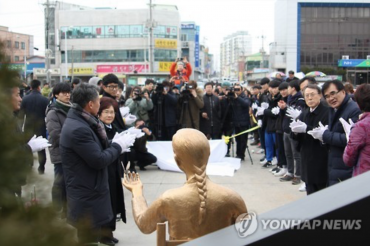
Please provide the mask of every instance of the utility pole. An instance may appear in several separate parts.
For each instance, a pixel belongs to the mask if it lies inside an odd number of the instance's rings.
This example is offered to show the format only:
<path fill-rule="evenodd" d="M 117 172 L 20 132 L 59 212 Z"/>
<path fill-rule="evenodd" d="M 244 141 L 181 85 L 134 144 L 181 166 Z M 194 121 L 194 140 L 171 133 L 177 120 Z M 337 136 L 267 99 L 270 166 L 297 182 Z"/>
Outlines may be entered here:
<path fill-rule="evenodd" d="M 153 30 L 156 25 L 155 24 L 153 20 L 153 9 L 152 0 L 150 0 L 149 7 L 149 12 L 150 18 L 148 22 L 147 21 L 147 26 L 149 30 L 149 68 L 150 73 L 153 73 L 154 69 L 154 47 L 153 45 L 154 41 Z"/>
<path fill-rule="evenodd" d="M 262 45 L 261 48 L 260 52 L 262 57 L 262 59 L 260 67 L 263 68 L 264 68 L 264 58 L 265 54 L 264 47 L 264 41 L 266 37 L 267 36 L 262 35 L 259 37 L 257 38 L 261 38 Z"/>
<path fill-rule="evenodd" d="M 71 71 L 71 82 L 73 82 L 74 76 L 74 47 L 72 44 L 71 54 L 72 58 Z"/>
<path fill-rule="evenodd" d="M 50 86 L 51 77 L 50 79 L 50 54 L 51 56 L 49 49 L 50 38 L 49 31 L 49 13 L 50 15 L 49 8 L 49 0 L 47 0 L 45 5 L 46 5 L 45 21 L 46 29 L 46 48 L 45 52 L 46 70 L 46 79 Z"/>

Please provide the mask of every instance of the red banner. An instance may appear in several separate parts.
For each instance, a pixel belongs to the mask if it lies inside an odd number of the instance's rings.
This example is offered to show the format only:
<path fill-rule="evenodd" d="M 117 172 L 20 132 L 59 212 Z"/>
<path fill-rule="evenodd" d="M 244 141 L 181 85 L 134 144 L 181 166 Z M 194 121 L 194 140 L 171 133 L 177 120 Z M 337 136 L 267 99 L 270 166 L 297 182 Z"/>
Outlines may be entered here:
<path fill-rule="evenodd" d="M 137 73 L 144 72 L 149 72 L 149 66 L 144 64 L 133 64 L 131 65 L 97 65 L 97 73 L 132 73 L 135 71 L 139 72 Z"/>

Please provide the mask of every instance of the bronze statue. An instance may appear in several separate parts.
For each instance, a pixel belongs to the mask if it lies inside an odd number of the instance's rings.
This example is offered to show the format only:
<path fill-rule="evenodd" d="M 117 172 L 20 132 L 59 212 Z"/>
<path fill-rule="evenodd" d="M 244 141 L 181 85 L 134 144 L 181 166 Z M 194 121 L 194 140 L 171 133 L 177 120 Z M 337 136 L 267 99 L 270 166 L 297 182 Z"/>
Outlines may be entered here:
<path fill-rule="evenodd" d="M 146 234 L 151 233 L 156 230 L 156 224 L 168 221 L 170 238 L 172 240 L 191 240 L 226 227 L 235 223 L 238 216 L 243 213 L 247 213 L 247 208 L 242 198 L 235 192 L 229 189 L 213 183 L 206 175 L 206 168 L 210 152 L 210 147 L 207 139 L 204 134 L 197 130 L 188 128 L 180 130 L 174 135 L 172 144 L 176 162 L 179 167 L 186 175 L 186 183 L 180 188 L 168 190 L 148 207 L 145 199 L 143 195 L 143 187 L 139 175 L 134 173 L 126 175 L 122 184 L 133 193 L 132 201 L 133 215 L 136 223 L 141 231 Z"/>

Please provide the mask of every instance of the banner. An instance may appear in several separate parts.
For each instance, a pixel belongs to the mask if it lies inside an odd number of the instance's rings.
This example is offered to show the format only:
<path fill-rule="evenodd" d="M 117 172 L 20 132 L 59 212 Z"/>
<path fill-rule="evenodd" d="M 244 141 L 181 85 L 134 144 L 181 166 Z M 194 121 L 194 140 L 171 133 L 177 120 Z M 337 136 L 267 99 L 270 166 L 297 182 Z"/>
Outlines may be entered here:
<path fill-rule="evenodd" d="M 165 39 L 155 39 L 155 48 L 173 49 L 177 49 L 177 40 Z"/>
<path fill-rule="evenodd" d="M 350 59 L 346 60 L 338 60 L 338 67 L 370 67 L 370 60 L 360 59 Z"/>
<path fill-rule="evenodd" d="M 78 68 L 73 68 L 73 73 L 75 75 L 93 75 L 94 73 L 94 69 L 92 68 L 82 68 L 76 67 Z M 70 76 L 72 74 L 72 70 L 70 67 L 69 69 L 69 72 L 68 72 Z"/>
<path fill-rule="evenodd" d="M 159 62 L 159 71 L 162 72 L 168 72 L 170 71 L 170 67 L 172 63 L 173 62 Z"/>
<path fill-rule="evenodd" d="M 125 65 L 97 65 L 97 73 L 133 73 L 134 71 L 141 72 L 145 72 L 149 71 L 149 66 L 144 64 L 134 64 L 130 65 L 129 64 Z"/>
<path fill-rule="evenodd" d="M 199 56 L 200 50 L 199 35 L 200 27 L 198 26 L 196 26 L 195 41 L 195 49 L 194 53 L 195 51 L 194 57 L 195 55 L 195 68 L 199 68 Z"/>

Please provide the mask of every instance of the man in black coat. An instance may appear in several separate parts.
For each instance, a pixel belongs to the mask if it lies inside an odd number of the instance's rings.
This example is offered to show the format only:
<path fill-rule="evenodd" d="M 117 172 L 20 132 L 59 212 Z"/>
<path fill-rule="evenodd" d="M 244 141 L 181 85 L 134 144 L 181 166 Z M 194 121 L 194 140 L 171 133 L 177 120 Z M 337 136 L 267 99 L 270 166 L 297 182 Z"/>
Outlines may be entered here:
<path fill-rule="evenodd" d="M 320 121 L 324 125 L 328 124 L 329 108 L 324 105 L 321 101 L 322 94 L 320 88 L 316 85 L 310 84 L 305 88 L 304 93 L 306 103 L 308 107 L 303 109 L 298 119 L 298 122 L 294 120 L 291 124 L 292 138 L 298 141 L 298 150 L 300 151 L 301 159 L 301 178 L 306 184 L 306 189 L 307 195 L 311 194 L 327 187 L 328 175 L 328 150 L 319 140 L 315 139 L 309 134 L 306 133 L 319 126 Z"/>
<path fill-rule="evenodd" d="M 204 87 L 206 92 L 203 97 L 204 105 L 203 109 L 201 109 L 200 130 L 206 135 L 208 139 L 221 139 L 221 114 L 222 116 L 220 100 L 217 96 L 213 94 L 213 85 L 211 82 L 207 82 Z"/>
<path fill-rule="evenodd" d="M 45 121 L 46 113 L 46 109 L 49 103 L 48 99 L 41 95 L 41 82 L 38 80 L 34 80 L 30 83 L 32 91 L 23 98 L 21 106 L 21 112 L 20 116 L 24 121 L 24 131 L 31 136 L 33 135 L 40 136 L 46 138 L 46 126 Z M 39 162 L 38 173 L 43 174 L 45 170 L 46 154 L 45 150 L 38 151 L 38 158 Z"/>
<path fill-rule="evenodd" d="M 173 136 L 176 132 L 177 128 L 177 120 L 176 116 L 177 112 L 177 102 L 178 98 L 176 94 L 172 91 L 172 85 L 167 81 L 163 81 L 162 84 L 157 84 L 156 91 L 152 95 L 152 100 L 154 105 L 154 109 L 153 113 L 154 119 L 153 125 L 155 126 L 155 134 L 158 140 L 166 140 L 171 141 Z"/>
<path fill-rule="evenodd" d="M 68 114 L 62 129 L 60 141 L 60 151 L 62 158 L 62 162 L 67 194 L 68 215 L 67 218 L 69 222 L 78 229 L 78 235 L 81 243 L 96 242 L 100 239 L 100 227 L 113 219 L 109 188 L 107 167 L 117 159 L 128 147 L 132 145 L 135 139 L 135 135 L 127 134 L 119 134 L 114 137 L 111 143 L 108 142 L 107 136 L 103 124 L 98 120 L 97 115 L 100 105 L 99 95 L 95 86 L 83 83 L 74 89 L 72 94 L 74 103 Z"/>
<path fill-rule="evenodd" d="M 342 125 L 339 120 L 341 118 L 348 122 L 350 118 L 355 123 L 358 119 L 361 112 L 358 106 L 345 92 L 343 83 L 337 80 L 328 81 L 323 85 L 322 89 L 324 97 L 330 107 L 329 116 L 329 123 L 328 127 L 321 127 L 312 131 L 313 137 L 322 141 L 329 147 L 329 160 L 328 164 L 329 168 L 329 186 L 343 181 L 352 177 L 352 167 L 346 166 L 343 160 L 343 153 L 347 143 L 346 135 Z"/>
<path fill-rule="evenodd" d="M 235 133 L 236 134 L 240 133 L 250 128 L 250 120 L 249 109 L 251 105 L 251 101 L 243 91 L 241 85 L 235 83 L 234 88 L 234 93 L 235 97 L 232 101 L 233 121 L 234 125 Z M 236 153 L 238 158 L 244 161 L 245 153 L 247 146 L 248 136 L 247 134 L 243 134 L 237 137 L 236 136 L 237 148 Z"/>

